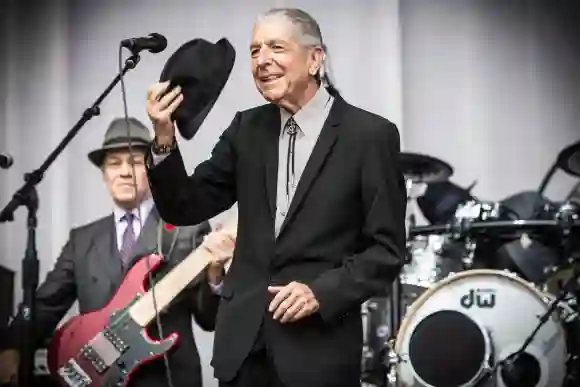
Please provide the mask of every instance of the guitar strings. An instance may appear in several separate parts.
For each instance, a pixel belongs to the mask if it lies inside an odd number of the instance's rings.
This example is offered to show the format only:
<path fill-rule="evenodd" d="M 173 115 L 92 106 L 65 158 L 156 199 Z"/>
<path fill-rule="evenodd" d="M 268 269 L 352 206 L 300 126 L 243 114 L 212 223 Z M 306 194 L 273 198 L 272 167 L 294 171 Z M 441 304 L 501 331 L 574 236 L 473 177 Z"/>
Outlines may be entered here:
<path fill-rule="evenodd" d="M 138 201 L 138 193 L 136 176 L 133 156 L 133 152 L 129 122 L 128 107 L 124 79 L 124 75 L 122 74 L 123 62 L 122 54 L 123 48 L 120 44 L 118 54 L 118 64 L 119 70 L 123 104 L 125 121 L 128 140 L 129 150 L 133 180 L 134 196 L 135 203 L 137 205 L 139 228 L 140 229 L 139 236 L 142 236 L 143 224 L 141 213 L 141 207 Z M 155 282 L 151 270 L 151 264 L 149 256 L 145 257 L 147 267 L 149 286 L 152 294 L 152 298 L 155 315 L 156 324 L 160 340 L 163 340 L 164 336 L 155 293 Z M 165 370 L 167 382 L 169 387 L 174 387 L 171 370 L 170 370 L 168 357 L 165 351 L 163 355 Z"/>

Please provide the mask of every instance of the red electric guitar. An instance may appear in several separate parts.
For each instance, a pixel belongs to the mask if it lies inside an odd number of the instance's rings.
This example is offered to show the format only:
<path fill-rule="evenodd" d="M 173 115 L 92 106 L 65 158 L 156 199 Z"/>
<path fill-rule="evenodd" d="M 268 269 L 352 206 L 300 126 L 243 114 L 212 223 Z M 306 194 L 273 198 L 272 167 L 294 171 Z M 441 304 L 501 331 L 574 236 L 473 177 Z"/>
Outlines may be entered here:
<path fill-rule="evenodd" d="M 176 344 L 179 337 L 176 332 L 159 341 L 150 339 L 145 328 L 156 318 L 156 312 L 166 309 L 174 298 L 210 263 L 212 257 L 202 244 L 150 289 L 145 292 L 145 286 L 150 270 L 154 271 L 161 263 L 163 258 L 155 253 L 139 260 L 129 271 L 116 292 L 106 306 L 99 310 L 72 318 L 55 333 L 49 348 L 47 361 L 50 372 L 64 387 L 121 387 L 126 386 L 132 373 L 143 364 L 162 356 Z M 228 221 L 221 231 L 235 237 L 237 229 L 237 217 Z"/>

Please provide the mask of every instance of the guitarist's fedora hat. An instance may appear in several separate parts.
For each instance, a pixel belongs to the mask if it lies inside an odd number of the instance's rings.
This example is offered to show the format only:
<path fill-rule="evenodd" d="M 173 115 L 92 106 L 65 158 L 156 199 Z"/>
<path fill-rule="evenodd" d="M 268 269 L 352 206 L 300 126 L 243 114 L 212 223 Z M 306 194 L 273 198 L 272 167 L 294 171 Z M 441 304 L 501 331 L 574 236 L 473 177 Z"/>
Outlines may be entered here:
<path fill-rule="evenodd" d="M 100 168 L 107 152 L 113 150 L 128 149 L 129 147 L 137 149 L 148 149 L 151 145 L 152 137 L 148 128 L 138 120 L 132 117 L 126 118 L 115 118 L 110 124 L 106 132 L 102 147 L 98 149 L 91 151 L 88 155 L 89 160 L 96 166 Z"/>
<path fill-rule="evenodd" d="M 229 77 L 235 61 L 236 51 L 225 37 L 214 43 L 199 38 L 187 42 L 178 48 L 167 61 L 160 76 L 160 82 L 170 82 L 167 92 L 177 85 L 181 86 L 183 96 L 183 100 L 178 108 L 172 113 L 172 120 L 176 122 L 178 131 L 184 139 L 190 140 L 195 134 L 216 102 Z"/>

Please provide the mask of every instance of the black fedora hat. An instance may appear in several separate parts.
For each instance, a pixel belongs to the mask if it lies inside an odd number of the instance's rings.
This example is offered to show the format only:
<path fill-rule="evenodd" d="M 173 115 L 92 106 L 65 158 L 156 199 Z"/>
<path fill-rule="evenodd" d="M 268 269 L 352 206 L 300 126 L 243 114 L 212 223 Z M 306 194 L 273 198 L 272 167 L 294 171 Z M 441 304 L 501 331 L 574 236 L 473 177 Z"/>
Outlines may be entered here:
<path fill-rule="evenodd" d="M 91 151 L 88 155 L 89 160 L 98 167 L 101 167 L 102 163 L 107 152 L 112 150 L 116 150 L 130 148 L 149 148 L 151 145 L 152 138 L 150 133 L 146 126 L 138 120 L 134 118 L 116 118 L 110 124 L 106 132 L 102 147 L 98 149 Z"/>
<path fill-rule="evenodd" d="M 235 50 L 231 44 L 225 37 L 214 44 L 203 39 L 194 39 L 182 45 L 167 61 L 162 71 L 160 78 L 161 83 L 169 80 L 171 84 L 181 86 L 184 100 L 172 115 L 172 119 L 177 123 L 177 128 L 182 136 L 188 140 L 193 137 L 216 102 L 229 77 L 235 61 Z"/>

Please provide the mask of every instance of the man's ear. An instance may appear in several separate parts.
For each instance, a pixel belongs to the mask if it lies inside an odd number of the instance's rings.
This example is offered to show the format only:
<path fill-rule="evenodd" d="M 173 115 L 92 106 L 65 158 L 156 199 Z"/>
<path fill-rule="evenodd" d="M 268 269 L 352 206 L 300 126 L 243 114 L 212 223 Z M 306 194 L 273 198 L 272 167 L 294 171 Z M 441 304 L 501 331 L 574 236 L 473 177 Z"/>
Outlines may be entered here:
<path fill-rule="evenodd" d="M 319 72 L 323 65 L 325 54 L 322 48 L 320 47 L 315 47 L 312 52 L 311 55 L 311 59 L 313 62 L 312 66 L 310 70 L 311 75 L 315 75 Z"/>

